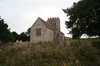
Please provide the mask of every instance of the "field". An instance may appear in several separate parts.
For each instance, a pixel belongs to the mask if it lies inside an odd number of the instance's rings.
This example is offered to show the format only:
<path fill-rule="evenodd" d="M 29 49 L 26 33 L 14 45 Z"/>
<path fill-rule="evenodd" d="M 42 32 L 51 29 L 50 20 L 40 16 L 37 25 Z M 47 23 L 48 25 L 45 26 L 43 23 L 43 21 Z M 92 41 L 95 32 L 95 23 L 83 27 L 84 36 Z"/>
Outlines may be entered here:
<path fill-rule="evenodd" d="M 34 43 L 31 44 L 28 42 L 22 44 L 18 43 L 10 43 L 4 44 L 0 46 L 0 66 L 100 66 L 100 39 L 83 39 L 79 40 L 78 38 L 78 40 L 66 39 L 64 42 L 64 44 L 60 44 L 48 42 L 44 42 Z M 70 44 L 67 44 L 68 43 Z"/>

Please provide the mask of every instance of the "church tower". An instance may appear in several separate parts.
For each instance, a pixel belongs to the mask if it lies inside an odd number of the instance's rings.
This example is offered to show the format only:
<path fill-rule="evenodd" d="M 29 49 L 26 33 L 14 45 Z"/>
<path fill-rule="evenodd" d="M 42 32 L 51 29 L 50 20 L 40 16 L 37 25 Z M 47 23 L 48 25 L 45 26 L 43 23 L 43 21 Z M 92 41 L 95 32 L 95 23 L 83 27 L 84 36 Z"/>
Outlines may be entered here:
<path fill-rule="evenodd" d="M 54 26 L 60 31 L 60 19 L 57 17 L 53 18 L 48 18 L 47 22 L 48 22 Z"/>

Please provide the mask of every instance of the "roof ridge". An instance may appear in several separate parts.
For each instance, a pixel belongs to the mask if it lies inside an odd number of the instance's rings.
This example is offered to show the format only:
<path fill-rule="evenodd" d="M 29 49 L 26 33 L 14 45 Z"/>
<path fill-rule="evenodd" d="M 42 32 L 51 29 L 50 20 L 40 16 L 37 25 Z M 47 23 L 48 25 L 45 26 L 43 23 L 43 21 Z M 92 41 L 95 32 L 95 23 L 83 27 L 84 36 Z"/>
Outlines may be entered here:
<path fill-rule="evenodd" d="M 42 18 L 38 17 L 45 25 L 48 29 L 54 30 L 54 28 L 49 24 L 51 23 L 47 23 L 49 22 L 43 20 Z"/>

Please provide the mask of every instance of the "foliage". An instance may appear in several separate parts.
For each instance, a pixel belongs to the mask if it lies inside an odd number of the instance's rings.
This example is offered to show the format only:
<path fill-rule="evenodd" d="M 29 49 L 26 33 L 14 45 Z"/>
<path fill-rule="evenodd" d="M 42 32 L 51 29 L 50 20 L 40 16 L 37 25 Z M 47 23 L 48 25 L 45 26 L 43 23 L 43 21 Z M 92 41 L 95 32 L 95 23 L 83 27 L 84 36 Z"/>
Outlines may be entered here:
<path fill-rule="evenodd" d="M 8 25 L 5 23 L 4 22 L 3 18 L 2 20 L 0 16 L 0 41 L 3 42 L 7 42 L 13 40 L 11 39 L 12 35 L 11 36 L 10 32 L 8 28 Z"/>
<path fill-rule="evenodd" d="M 23 32 L 18 36 L 20 37 L 19 40 L 25 41 L 29 41 L 30 40 L 30 36 L 29 35 L 27 36 L 28 35 L 24 32 Z"/>
<path fill-rule="evenodd" d="M 90 42 L 90 46 L 87 41 L 83 40 L 72 40 L 72 44 L 76 43 L 74 44 L 76 45 L 67 46 L 66 44 L 62 45 L 56 44 L 49 42 L 45 42 L 33 43 L 31 44 L 27 42 L 28 43 L 22 44 L 13 43 L 11 44 L 6 44 L 2 46 L 0 46 L 0 66 L 100 66 L 100 55 L 97 54 L 99 54 L 99 50 L 92 46 Z"/>
<path fill-rule="evenodd" d="M 14 43 L 17 39 L 18 41 L 20 37 L 19 36 L 16 32 L 12 32 L 10 33 L 14 36 L 13 41 Z"/>
<path fill-rule="evenodd" d="M 29 37 L 30 35 L 31 28 L 28 28 L 26 32 L 26 33 Z"/>
<path fill-rule="evenodd" d="M 72 34 L 72 37 L 75 38 L 80 38 L 82 34 L 86 34 L 91 37 L 92 36 L 99 36 L 100 38 L 100 14 L 99 16 L 100 12 L 100 0 L 81 0 L 78 2 L 73 4 L 73 6 L 69 8 L 65 9 L 62 10 L 67 14 L 68 17 L 69 15 L 69 21 L 66 21 L 67 28 L 71 28 L 70 34 Z"/>

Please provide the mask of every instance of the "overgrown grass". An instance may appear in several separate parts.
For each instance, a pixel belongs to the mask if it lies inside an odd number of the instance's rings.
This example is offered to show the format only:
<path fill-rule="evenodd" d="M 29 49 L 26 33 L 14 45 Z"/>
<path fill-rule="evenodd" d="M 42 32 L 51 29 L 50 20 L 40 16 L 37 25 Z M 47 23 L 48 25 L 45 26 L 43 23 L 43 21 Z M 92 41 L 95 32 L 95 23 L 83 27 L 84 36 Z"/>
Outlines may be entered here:
<path fill-rule="evenodd" d="M 56 44 L 49 42 L 42 42 L 30 44 L 31 43 L 19 44 L 7 44 L 0 46 L 0 66 L 100 66 L 100 50 L 97 45 L 94 44 L 98 44 L 100 47 L 100 41 L 98 40 L 71 40 L 70 46 L 65 45 L 67 44 L 60 45 L 62 44 Z"/>

